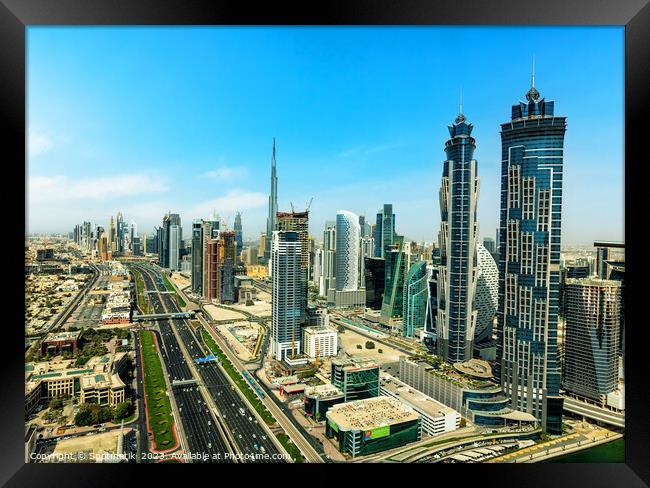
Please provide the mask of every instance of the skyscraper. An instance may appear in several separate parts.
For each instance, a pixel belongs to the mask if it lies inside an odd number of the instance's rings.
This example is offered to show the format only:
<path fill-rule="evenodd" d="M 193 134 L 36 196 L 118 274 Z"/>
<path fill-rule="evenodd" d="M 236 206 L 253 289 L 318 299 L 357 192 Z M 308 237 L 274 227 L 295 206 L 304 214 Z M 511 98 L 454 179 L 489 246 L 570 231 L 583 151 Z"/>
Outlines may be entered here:
<path fill-rule="evenodd" d="M 298 233 L 294 231 L 274 231 L 272 235 L 272 314 L 271 337 L 271 351 L 274 358 L 280 360 L 287 358 L 292 358 L 300 352 L 301 330 L 301 304 L 302 296 L 300 292 L 302 282 L 301 263 L 301 246 Z"/>
<path fill-rule="evenodd" d="M 560 378 L 557 345 L 557 331 L 560 265 L 560 248 L 563 160 L 563 145 L 567 118 L 554 116 L 554 101 L 545 101 L 535 87 L 533 71 L 532 86 L 526 95 L 526 101 L 513 106 L 511 120 L 501 125 L 502 153 L 499 270 L 499 301 L 497 317 L 497 361 L 494 371 L 512 408 L 532 414 L 541 421 L 543 429 L 550 433 L 558 434 L 562 432 L 562 415 L 563 401 L 559 394 Z"/>
<path fill-rule="evenodd" d="M 451 363 L 467 361 L 472 358 L 474 335 L 477 313 L 474 307 L 476 284 L 476 253 L 478 241 L 478 224 L 476 215 L 479 187 L 479 181 L 477 173 L 477 161 L 472 158 L 476 146 L 475 139 L 471 136 L 473 125 L 467 123 L 461 107 L 460 112 L 452 125 L 448 127 L 451 138 L 445 143 L 446 160 L 443 164 L 443 172 L 440 197 L 441 225 L 439 235 L 439 244 L 441 255 L 440 269 L 438 274 L 437 335 L 437 352 L 444 360 Z"/>
<path fill-rule="evenodd" d="M 203 281 L 203 253 L 204 249 L 203 242 L 203 224 L 202 220 L 194 220 L 192 224 L 192 270 L 191 281 L 192 291 L 198 295 L 202 295 Z"/>
<path fill-rule="evenodd" d="M 394 243 L 395 235 L 395 214 L 393 214 L 392 204 L 384 204 L 382 209 L 379 210 L 377 214 L 375 230 L 375 257 L 385 257 L 385 249 Z"/>
<path fill-rule="evenodd" d="M 374 257 L 364 257 L 364 277 L 365 281 L 364 285 L 366 290 L 366 307 L 375 310 L 381 310 L 385 284 L 385 259 Z"/>
<path fill-rule="evenodd" d="M 235 216 L 234 225 L 237 261 L 239 261 L 239 257 L 241 252 L 243 248 L 243 237 L 242 230 L 241 213 L 237 212 Z"/>
<path fill-rule="evenodd" d="M 181 220 L 178 214 L 167 213 L 163 218 L 159 244 L 163 246 L 159 248 L 159 264 L 161 267 L 176 270 L 180 269 L 180 252 L 182 240 L 182 235 Z M 172 231 L 172 226 L 175 229 Z"/>
<path fill-rule="evenodd" d="M 360 239 L 359 266 L 359 288 L 365 288 L 365 258 L 374 256 L 374 252 L 373 241 L 372 237 L 368 236 L 362 237 Z M 364 229 L 361 227 L 362 233 Z"/>
<path fill-rule="evenodd" d="M 266 234 L 267 238 L 265 244 L 264 262 L 268 263 L 271 253 L 271 238 L 272 234 L 277 228 L 277 186 L 276 163 L 276 152 L 275 137 L 273 141 L 271 176 L 271 192 L 269 198 L 267 224 Z"/>
<path fill-rule="evenodd" d="M 416 261 L 410 268 L 405 280 L 403 291 L 403 322 L 402 333 L 404 337 L 413 337 L 415 328 L 422 328 L 425 324 L 425 316 L 428 292 L 427 266 L 425 261 Z"/>
<path fill-rule="evenodd" d="M 391 318 L 401 317 L 403 312 L 403 289 L 405 277 L 407 270 L 407 258 L 403 248 L 403 236 L 395 236 L 394 243 L 385 249 L 385 283 L 383 299 L 381 311 L 381 315 L 389 325 Z"/>
<path fill-rule="evenodd" d="M 477 279 L 475 299 L 477 314 L 476 327 L 474 337 L 474 344 L 490 339 L 493 331 L 493 322 L 496 314 L 498 301 L 498 280 L 499 276 L 498 267 L 494 259 L 488 249 L 479 243 L 477 249 Z"/>
<path fill-rule="evenodd" d="M 236 260 L 235 250 L 236 250 L 235 231 L 221 231 L 219 234 L 219 244 L 221 249 L 219 266 L 220 294 L 219 299 L 221 303 L 234 303 L 237 299 L 234 281 L 234 271 Z M 221 259 L 221 252 L 224 254 Z"/>
<path fill-rule="evenodd" d="M 302 280 L 301 291 L 302 297 L 301 310 L 302 324 L 306 323 L 307 319 L 308 279 L 310 258 L 309 251 L 309 211 L 299 212 L 292 211 L 290 212 L 278 212 L 276 216 L 276 230 L 297 232 L 301 247 L 301 272 Z"/>
<path fill-rule="evenodd" d="M 359 220 L 357 215 L 345 210 L 338 210 L 336 220 L 336 291 L 356 291 L 359 287 L 359 264 L 360 236 Z"/>
<path fill-rule="evenodd" d="M 620 281 L 595 279 L 570 279 L 566 279 L 566 315 L 564 347 L 565 353 L 562 382 L 563 388 L 571 393 L 597 401 L 604 405 L 608 394 L 616 390 L 618 383 L 618 341 L 621 301 L 621 285 Z"/>
<path fill-rule="evenodd" d="M 323 247 L 322 270 L 319 285 L 319 295 L 324 296 L 328 296 L 328 290 L 335 288 L 336 260 L 336 222 L 332 221 L 326 221 L 323 239 Z"/>

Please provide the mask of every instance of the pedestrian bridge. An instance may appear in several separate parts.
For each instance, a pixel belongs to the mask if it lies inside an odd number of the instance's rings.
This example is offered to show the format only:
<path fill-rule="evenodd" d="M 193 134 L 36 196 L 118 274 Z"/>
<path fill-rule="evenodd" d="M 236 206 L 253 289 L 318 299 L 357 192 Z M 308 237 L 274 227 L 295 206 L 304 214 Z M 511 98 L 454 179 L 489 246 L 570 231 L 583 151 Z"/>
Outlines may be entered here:
<path fill-rule="evenodd" d="M 182 380 L 173 380 L 172 382 L 172 386 L 184 386 L 193 385 L 197 384 L 197 380 L 193 378 L 194 379 Z"/>
<path fill-rule="evenodd" d="M 147 314 L 135 314 L 131 317 L 133 321 L 141 321 L 163 319 L 185 319 L 192 318 L 196 315 L 194 311 L 190 311 L 186 312 L 169 313 Z"/>

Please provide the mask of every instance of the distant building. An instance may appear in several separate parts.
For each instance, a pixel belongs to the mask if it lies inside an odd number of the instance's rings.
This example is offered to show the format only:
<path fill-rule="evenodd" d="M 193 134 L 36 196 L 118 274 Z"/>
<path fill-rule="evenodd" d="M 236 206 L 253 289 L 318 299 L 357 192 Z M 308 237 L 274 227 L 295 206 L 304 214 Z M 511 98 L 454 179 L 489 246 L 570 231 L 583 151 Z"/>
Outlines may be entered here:
<path fill-rule="evenodd" d="M 375 249 L 374 253 L 375 257 L 385 258 L 386 249 L 393 245 L 396 234 L 395 233 L 395 215 L 393 212 L 392 204 L 384 204 L 382 209 L 377 212 L 376 220 L 374 242 Z"/>
<path fill-rule="evenodd" d="M 325 224 L 325 229 L 323 238 L 322 269 L 319 284 L 319 296 L 328 296 L 328 290 L 336 288 L 335 284 L 336 280 L 336 222 L 332 221 L 327 221 Z"/>
<path fill-rule="evenodd" d="M 385 283 L 381 313 L 382 318 L 387 321 L 393 318 L 402 316 L 403 310 L 403 291 L 405 276 L 407 272 L 408 265 L 406 256 L 402 249 L 403 241 L 403 236 L 395 236 L 395 242 L 386 248 L 384 253 L 385 259 Z"/>
<path fill-rule="evenodd" d="M 41 343 L 41 355 L 43 356 L 47 355 L 54 356 L 68 352 L 73 353 L 78 350 L 81 331 L 74 331 L 72 332 L 63 332 L 51 333 L 46 336 Z"/>
<path fill-rule="evenodd" d="M 243 237 L 241 217 L 241 213 L 237 212 L 235 216 L 234 224 L 233 229 L 234 227 L 236 249 L 235 253 L 238 260 L 243 247 Z"/>

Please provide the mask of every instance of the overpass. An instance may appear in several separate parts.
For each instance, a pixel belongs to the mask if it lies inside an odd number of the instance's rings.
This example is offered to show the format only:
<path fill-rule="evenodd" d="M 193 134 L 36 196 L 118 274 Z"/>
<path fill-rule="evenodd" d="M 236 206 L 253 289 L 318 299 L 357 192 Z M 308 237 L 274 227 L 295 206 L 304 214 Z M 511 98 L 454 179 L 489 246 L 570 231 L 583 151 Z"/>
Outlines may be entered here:
<path fill-rule="evenodd" d="M 625 413 L 611 410 L 566 396 L 563 396 L 564 401 L 563 408 L 564 410 L 573 414 L 577 415 L 612 426 L 621 428 L 625 428 Z"/>
<path fill-rule="evenodd" d="M 189 311 L 190 312 L 170 313 L 144 314 L 134 314 L 132 317 L 132 321 L 141 321 L 163 319 L 187 319 L 195 317 L 195 312 Z"/>

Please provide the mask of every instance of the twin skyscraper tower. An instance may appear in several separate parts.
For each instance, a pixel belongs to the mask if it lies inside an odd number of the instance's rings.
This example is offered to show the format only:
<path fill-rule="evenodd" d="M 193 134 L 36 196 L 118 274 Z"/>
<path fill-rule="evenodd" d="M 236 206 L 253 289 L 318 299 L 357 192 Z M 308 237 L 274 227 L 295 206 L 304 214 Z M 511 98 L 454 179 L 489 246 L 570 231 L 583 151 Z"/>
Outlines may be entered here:
<path fill-rule="evenodd" d="M 501 386 L 511 408 L 531 414 L 540 420 L 545 431 L 556 434 L 562 432 L 562 399 L 560 395 L 560 371 L 557 348 L 558 305 L 560 281 L 560 250 L 564 136 L 567 118 L 554 116 L 554 101 L 545 101 L 535 87 L 533 74 L 532 85 L 524 101 L 512 106 L 511 121 L 501 124 L 502 149 L 499 235 L 499 288 L 496 332 L 497 352 L 494 376 Z M 478 312 L 476 306 L 478 233 L 477 205 L 480 188 L 476 160 L 472 159 L 476 145 L 470 125 L 461 111 L 449 129 L 451 138 L 446 142 L 440 198 L 441 223 L 439 232 L 440 262 L 437 277 L 436 349 L 439 356 L 451 364 L 471 359 Z"/>

